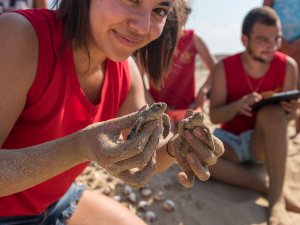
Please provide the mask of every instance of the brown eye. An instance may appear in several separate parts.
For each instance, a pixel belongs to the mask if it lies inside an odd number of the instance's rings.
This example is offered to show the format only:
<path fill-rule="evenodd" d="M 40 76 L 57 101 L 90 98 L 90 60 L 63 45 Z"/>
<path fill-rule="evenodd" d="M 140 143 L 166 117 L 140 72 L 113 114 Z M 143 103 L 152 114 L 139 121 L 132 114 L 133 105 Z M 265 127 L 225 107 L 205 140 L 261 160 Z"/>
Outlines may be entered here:
<path fill-rule="evenodd" d="M 155 11 L 154 12 L 158 15 L 162 17 L 166 17 L 168 14 L 170 12 L 165 9 L 161 8 L 157 8 L 153 10 Z"/>

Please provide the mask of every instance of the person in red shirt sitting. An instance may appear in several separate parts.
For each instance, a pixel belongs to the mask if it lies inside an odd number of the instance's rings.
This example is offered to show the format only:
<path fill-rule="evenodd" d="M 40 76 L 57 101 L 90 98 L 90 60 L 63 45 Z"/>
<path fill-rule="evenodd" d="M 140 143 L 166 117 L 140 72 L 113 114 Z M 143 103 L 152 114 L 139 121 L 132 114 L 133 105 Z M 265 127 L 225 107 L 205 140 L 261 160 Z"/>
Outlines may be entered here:
<path fill-rule="evenodd" d="M 190 1 L 184 0 L 184 4 L 183 11 L 184 15 L 180 22 L 179 38 L 173 59 L 171 67 L 166 77 L 160 85 L 161 86 L 155 86 L 150 81 L 148 101 L 151 102 L 166 102 L 168 106 L 167 113 L 176 126 L 182 119 L 187 109 L 191 109 L 201 111 L 203 111 L 203 106 L 210 89 L 210 74 L 215 64 L 216 60 L 209 50 L 205 43 L 199 35 L 195 34 L 194 30 L 190 29 L 188 30 L 184 28 L 189 15 L 191 12 Z M 196 83 L 195 79 L 196 61 L 198 55 L 208 68 L 209 74 L 206 80 L 200 88 L 196 92 Z"/>
<path fill-rule="evenodd" d="M 212 177 L 231 184 L 263 193 L 268 195 L 269 204 L 268 211 L 268 224 L 277 225 L 282 224 L 289 225 L 293 224 L 286 210 L 293 210 L 300 213 L 300 205 L 283 190 L 288 147 L 287 140 L 287 127 L 289 120 L 295 118 L 297 110 L 297 100 L 284 101 L 276 105 L 267 105 L 256 111 L 252 111 L 252 105 L 260 100 L 266 95 L 283 91 L 296 90 L 298 81 L 297 70 L 297 65 L 294 59 L 277 51 L 281 43 L 282 32 L 279 18 L 274 10 L 269 7 L 260 7 L 252 9 L 245 17 L 242 28 L 242 42 L 245 48 L 243 52 L 227 57 L 217 64 L 212 74 L 212 85 L 210 103 L 210 118 L 213 123 L 222 125 L 213 132 L 217 137 L 223 141 L 225 148 L 225 153 L 216 165 L 211 168 Z M 265 163 L 270 182 L 266 182 L 265 177 L 259 176 L 241 165 L 244 162 Z"/>

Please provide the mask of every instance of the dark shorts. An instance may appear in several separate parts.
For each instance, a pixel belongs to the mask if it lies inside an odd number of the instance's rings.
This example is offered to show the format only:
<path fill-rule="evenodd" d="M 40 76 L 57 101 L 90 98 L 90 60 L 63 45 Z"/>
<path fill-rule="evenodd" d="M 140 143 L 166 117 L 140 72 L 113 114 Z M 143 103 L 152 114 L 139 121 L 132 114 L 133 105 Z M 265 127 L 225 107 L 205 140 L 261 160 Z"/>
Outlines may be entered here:
<path fill-rule="evenodd" d="M 86 187 L 73 184 L 61 199 L 56 202 L 49 207 L 44 213 L 34 216 L 27 216 L 5 217 L 0 217 L 0 225 L 65 225 L 66 220 L 70 218 L 74 212 L 81 196 Z"/>

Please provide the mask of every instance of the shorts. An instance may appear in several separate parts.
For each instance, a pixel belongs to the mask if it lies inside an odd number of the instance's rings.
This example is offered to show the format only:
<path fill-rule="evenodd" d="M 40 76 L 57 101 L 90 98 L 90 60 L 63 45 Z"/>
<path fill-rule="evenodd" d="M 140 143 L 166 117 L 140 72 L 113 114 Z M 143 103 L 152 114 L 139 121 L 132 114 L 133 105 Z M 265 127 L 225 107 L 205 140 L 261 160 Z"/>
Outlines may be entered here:
<path fill-rule="evenodd" d="M 83 187 L 85 186 L 72 184 L 72 185 L 69 189 L 61 199 L 49 206 L 45 212 L 41 214 L 33 216 L 22 216 L 4 217 L 0 217 L 0 225 L 65 225 L 66 220 L 70 218 L 74 212 L 83 192 L 87 188 Z"/>
<path fill-rule="evenodd" d="M 251 162 L 259 164 L 263 164 L 263 161 L 257 160 L 254 157 L 251 147 L 251 139 L 253 132 L 253 130 L 249 130 L 241 133 L 240 135 L 236 135 L 230 132 L 220 128 L 218 128 L 214 130 L 213 134 L 221 140 L 231 146 L 231 147 L 234 151 L 238 157 L 239 163 L 247 162 Z"/>

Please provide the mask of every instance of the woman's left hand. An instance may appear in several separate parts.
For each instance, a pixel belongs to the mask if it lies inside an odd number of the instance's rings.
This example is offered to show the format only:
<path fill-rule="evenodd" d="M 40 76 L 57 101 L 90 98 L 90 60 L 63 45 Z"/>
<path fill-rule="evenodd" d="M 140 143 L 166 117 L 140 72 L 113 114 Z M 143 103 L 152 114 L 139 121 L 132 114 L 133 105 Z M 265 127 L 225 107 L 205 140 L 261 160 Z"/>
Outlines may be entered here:
<path fill-rule="evenodd" d="M 169 146 L 169 150 L 176 158 L 178 164 L 182 171 L 178 175 L 178 179 L 181 184 L 186 187 L 192 187 L 194 182 L 195 176 L 197 176 L 200 180 L 205 181 L 209 179 L 210 173 L 208 167 L 215 164 L 220 156 L 224 153 L 224 148 L 223 144 L 219 139 L 212 135 L 213 144 L 215 145 L 214 149 L 209 148 L 209 141 L 207 132 L 201 127 L 197 127 L 192 130 L 188 130 L 188 129 L 184 131 L 184 138 L 188 145 L 188 154 L 184 156 L 181 152 L 182 142 L 179 134 L 176 134 L 170 141 Z"/>

